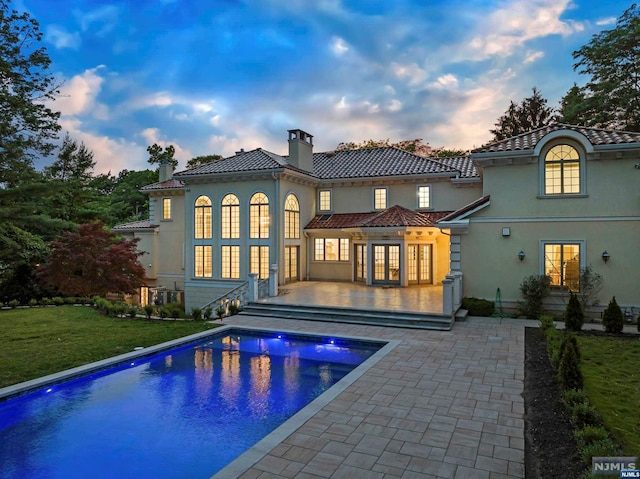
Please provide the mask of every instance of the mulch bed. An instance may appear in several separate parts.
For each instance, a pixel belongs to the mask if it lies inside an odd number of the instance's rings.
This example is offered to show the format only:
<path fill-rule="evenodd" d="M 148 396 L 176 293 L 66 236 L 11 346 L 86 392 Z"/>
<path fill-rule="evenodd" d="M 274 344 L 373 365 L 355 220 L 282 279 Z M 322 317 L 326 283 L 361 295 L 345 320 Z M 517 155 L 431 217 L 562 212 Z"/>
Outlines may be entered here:
<path fill-rule="evenodd" d="M 546 342 L 543 332 L 537 328 L 525 328 L 525 372 L 524 387 L 525 415 L 525 473 L 527 479 L 569 479 L 578 478 L 586 469 L 578 454 L 576 442 L 573 435 L 573 427 L 561 401 L 561 393 L 546 351 Z"/>

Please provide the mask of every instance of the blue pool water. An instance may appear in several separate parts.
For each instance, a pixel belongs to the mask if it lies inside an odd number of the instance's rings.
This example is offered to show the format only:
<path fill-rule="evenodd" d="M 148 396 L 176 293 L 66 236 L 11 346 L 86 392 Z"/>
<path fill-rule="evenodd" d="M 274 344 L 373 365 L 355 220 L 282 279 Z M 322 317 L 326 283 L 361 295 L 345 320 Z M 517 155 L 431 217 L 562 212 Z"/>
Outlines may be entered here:
<path fill-rule="evenodd" d="M 249 332 L 231 330 L 206 339 L 84 377 L 0 402 L 0 478 L 65 478 L 209 478 L 280 425 L 378 350 L 383 344 L 334 341 Z"/>

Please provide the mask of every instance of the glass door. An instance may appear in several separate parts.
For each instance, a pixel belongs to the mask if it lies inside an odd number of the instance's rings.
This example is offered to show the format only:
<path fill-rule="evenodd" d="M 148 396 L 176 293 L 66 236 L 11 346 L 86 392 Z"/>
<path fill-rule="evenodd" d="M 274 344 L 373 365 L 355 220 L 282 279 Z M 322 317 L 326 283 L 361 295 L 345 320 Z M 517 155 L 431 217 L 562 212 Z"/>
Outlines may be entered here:
<path fill-rule="evenodd" d="M 416 244 L 407 246 L 407 272 L 409 284 L 432 284 L 431 265 L 431 253 L 432 249 L 431 245 L 414 245 Z"/>
<path fill-rule="evenodd" d="M 355 281 L 360 282 L 366 283 L 367 279 L 367 248 L 365 244 L 355 244 L 355 255 L 356 259 L 355 264 Z"/>
<path fill-rule="evenodd" d="M 400 261 L 400 245 L 373 245 L 374 278 L 373 279 L 374 283 L 393 284 L 400 284 L 400 278 L 401 268 Z"/>
<path fill-rule="evenodd" d="M 297 246 L 285 246 L 285 282 L 293 282 L 299 280 L 299 267 L 298 269 L 299 247 Z"/>

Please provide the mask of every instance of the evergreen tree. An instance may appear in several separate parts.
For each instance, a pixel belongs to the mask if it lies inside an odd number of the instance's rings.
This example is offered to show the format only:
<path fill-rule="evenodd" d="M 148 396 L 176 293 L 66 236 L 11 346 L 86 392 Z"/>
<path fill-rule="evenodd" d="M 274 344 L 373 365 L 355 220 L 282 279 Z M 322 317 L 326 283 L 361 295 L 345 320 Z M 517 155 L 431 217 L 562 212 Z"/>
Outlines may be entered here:
<path fill-rule="evenodd" d="M 570 331 L 580 331 L 584 323 L 584 313 L 581 305 L 577 295 L 571 292 L 569 301 L 567 307 L 565 311 L 565 328 Z"/>
<path fill-rule="evenodd" d="M 561 348 L 561 356 L 559 366 L 558 375 L 563 388 L 564 390 L 577 389 L 582 389 L 584 385 L 584 379 L 580 367 L 580 356 L 577 342 L 573 335 L 568 335 L 569 337 L 563 341 Z"/>
<path fill-rule="evenodd" d="M 505 113 L 495 124 L 496 128 L 489 132 L 494 135 L 493 141 L 499 141 L 538 128 L 545 126 L 556 121 L 555 110 L 547 105 L 547 100 L 543 97 L 538 89 L 535 86 L 532 90 L 532 96 L 524 99 L 519 105 L 512 101 Z"/>
<path fill-rule="evenodd" d="M 210 155 L 198 156 L 193 158 L 187 162 L 186 167 L 187 169 L 191 169 L 203 165 L 213 162 L 218 161 L 223 159 L 223 156 L 216 154 L 212 154 L 214 155 Z"/>
<path fill-rule="evenodd" d="M 602 322 L 606 332 L 619 333 L 623 331 L 624 323 L 624 316 L 621 309 L 617 303 L 614 295 L 608 305 L 603 314 L 603 318 Z"/>
<path fill-rule="evenodd" d="M 153 144 L 146 149 L 150 156 L 148 160 L 148 164 L 155 164 L 159 165 L 164 163 L 168 163 L 172 165 L 174 169 L 178 167 L 178 160 L 174 158 L 175 153 L 175 149 L 173 145 L 170 145 L 164 148 L 157 144 Z"/>

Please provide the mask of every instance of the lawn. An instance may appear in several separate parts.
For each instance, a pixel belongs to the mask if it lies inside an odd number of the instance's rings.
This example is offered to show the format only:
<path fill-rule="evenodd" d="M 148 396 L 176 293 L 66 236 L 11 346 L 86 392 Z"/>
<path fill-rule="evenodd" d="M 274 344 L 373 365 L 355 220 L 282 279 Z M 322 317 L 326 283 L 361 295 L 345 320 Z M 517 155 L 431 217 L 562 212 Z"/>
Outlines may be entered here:
<path fill-rule="evenodd" d="M 61 306 L 52 307 L 6 310 L 0 312 L 0 388 L 131 351 L 138 346 L 147 347 L 181 337 L 207 330 L 217 326 L 200 321 L 168 321 L 105 317 L 89 306 Z"/>
<path fill-rule="evenodd" d="M 624 337 L 579 335 L 579 342 L 582 359 L 582 371 L 585 378 L 585 388 L 590 400 L 602 417 L 607 428 L 618 442 L 624 446 L 625 454 L 632 456 L 640 456 L 640 342 L 637 336 Z"/>

